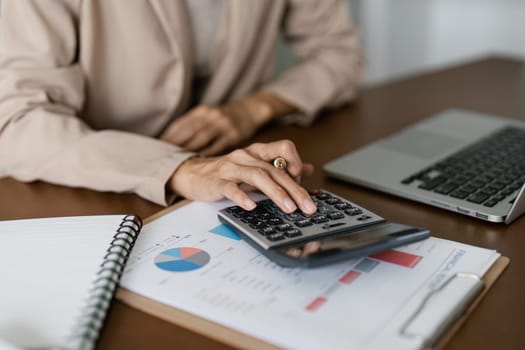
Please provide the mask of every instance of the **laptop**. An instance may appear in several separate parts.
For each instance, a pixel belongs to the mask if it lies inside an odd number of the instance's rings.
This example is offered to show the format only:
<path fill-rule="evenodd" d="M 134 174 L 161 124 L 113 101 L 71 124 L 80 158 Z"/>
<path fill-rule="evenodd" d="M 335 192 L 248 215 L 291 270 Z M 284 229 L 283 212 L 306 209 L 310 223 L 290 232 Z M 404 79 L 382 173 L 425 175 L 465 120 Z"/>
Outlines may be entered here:
<path fill-rule="evenodd" d="M 330 176 L 374 189 L 492 222 L 503 222 L 509 224 L 525 211 L 525 122 L 463 110 L 447 110 L 408 127 L 392 135 L 324 164 L 324 171 Z"/>

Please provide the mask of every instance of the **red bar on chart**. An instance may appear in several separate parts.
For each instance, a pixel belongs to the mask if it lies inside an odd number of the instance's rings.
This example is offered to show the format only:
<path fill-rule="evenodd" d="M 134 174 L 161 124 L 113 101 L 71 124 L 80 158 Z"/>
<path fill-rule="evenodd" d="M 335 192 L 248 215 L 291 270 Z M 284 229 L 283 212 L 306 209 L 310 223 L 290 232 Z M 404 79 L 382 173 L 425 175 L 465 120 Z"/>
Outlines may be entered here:
<path fill-rule="evenodd" d="M 339 279 L 340 282 L 346 284 L 351 284 L 361 273 L 357 271 L 351 270 L 349 271 Z"/>
<path fill-rule="evenodd" d="M 306 310 L 312 312 L 316 310 L 326 302 L 328 300 L 324 297 L 318 297 L 311 302 L 311 303 L 306 306 Z"/>
<path fill-rule="evenodd" d="M 410 268 L 412 268 L 416 266 L 422 258 L 422 256 L 412 254 L 394 250 L 384 252 L 380 253 L 371 255 L 368 257 L 375 259 L 395 264 Z"/>

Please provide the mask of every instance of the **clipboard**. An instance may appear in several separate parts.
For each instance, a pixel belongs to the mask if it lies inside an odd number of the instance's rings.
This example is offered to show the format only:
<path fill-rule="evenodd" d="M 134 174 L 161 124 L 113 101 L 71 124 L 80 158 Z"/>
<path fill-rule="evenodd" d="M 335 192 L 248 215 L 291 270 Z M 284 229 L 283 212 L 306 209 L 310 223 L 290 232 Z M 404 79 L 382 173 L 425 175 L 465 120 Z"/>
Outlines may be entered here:
<path fill-rule="evenodd" d="M 415 313 L 400 327 L 399 334 L 403 337 L 420 337 L 424 345 L 421 349 L 442 349 L 466 320 L 508 265 L 510 261 L 508 257 L 500 256 L 483 277 L 467 274 L 458 274 L 453 276 L 434 292 L 427 296 Z M 136 309 L 206 337 L 236 348 L 281 349 L 276 346 L 259 339 L 237 331 L 188 312 L 164 304 L 119 287 L 116 294 L 117 299 Z M 428 303 L 432 303 L 435 298 L 439 296 L 441 291 L 456 284 L 468 280 L 472 283 L 464 288 L 465 294 L 459 299 L 449 305 L 443 319 L 439 321 L 429 334 L 418 334 L 418 324 L 424 324 L 425 311 Z M 145 224 L 191 202 L 185 200 L 171 207 L 165 209 L 146 219 Z"/>

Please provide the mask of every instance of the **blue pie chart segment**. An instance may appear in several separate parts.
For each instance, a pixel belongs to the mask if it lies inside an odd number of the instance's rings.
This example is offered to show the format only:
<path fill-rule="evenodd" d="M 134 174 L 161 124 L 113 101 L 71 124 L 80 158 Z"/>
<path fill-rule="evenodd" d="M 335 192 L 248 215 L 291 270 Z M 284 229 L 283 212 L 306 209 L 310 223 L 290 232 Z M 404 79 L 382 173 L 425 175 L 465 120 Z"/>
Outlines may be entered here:
<path fill-rule="evenodd" d="M 183 272 L 195 270 L 203 267 L 211 260 L 210 255 L 205 251 L 197 248 L 189 247 L 180 247 L 166 250 L 160 253 L 155 259 L 155 265 L 162 270 L 173 272 Z"/>

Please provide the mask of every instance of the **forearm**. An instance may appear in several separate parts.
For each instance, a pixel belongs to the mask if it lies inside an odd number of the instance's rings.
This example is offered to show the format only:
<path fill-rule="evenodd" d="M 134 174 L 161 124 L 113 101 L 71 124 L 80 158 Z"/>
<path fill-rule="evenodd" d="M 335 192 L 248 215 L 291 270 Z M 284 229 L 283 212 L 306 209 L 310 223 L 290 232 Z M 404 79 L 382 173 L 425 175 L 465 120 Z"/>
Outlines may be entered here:
<path fill-rule="evenodd" d="M 261 90 L 245 98 L 247 103 L 251 106 L 255 120 L 258 125 L 263 125 L 273 120 L 278 119 L 284 116 L 298 111 L 297 107 L 286 101 L 277 95 L 269 91 Z"/>
<path fill-rule="evenodd" d="M 349 19 L 346 1 L 338 0 L 289 0 L 290 7 L 283 23 L 283 34 L 286 41 L 290 46 L 298 60 L 297 64 L 285 71 L 262 88 L 273 93 L 297 107 L 300 113 L 295 113 L 292 118 L 287 118 L 287 122 L 293 122 L 305 126 L 310 125 L 321 110 L 327 108 L 332 108 L 348 102 L 354 98 L 362 73 L 363 60 L 356 31 Z"/>
<path fill-rule="evenodd" d="M 122 192 L 135 193 L 144 198 L 162 205 L 168 205 L 171 198 L 165 193 L 165 185 L 178 165 L 192 154 L 181 151 L 178 147 L 147 137 L 113 130 L 101 131 L 93 131 L 77 118 L 67 115 L 61 115 L 41 109 L 36 109 L 17 119 L 17 121 L 6 125 L 0 134 L 0 176 L 11 176 L 22 181 L 32 181 L 39 180 L 67 186 L 87 188 L 100 191 Z"/>
<path fill-rule="evenodd" d="M 234 103 L 233 104 L 240 108 L 244 109 L 244 113 L 250 117 L 250 119 L 254 124 L 256 128 L 258 128 L 272 121 L 283 117 L 289 114 L 297 112 L 298 110 L 296 106 L 288 102 L 272 92 L 264 90 L 259 90 Z M 225 107 L 227 110 L 228 106 Z"/>

